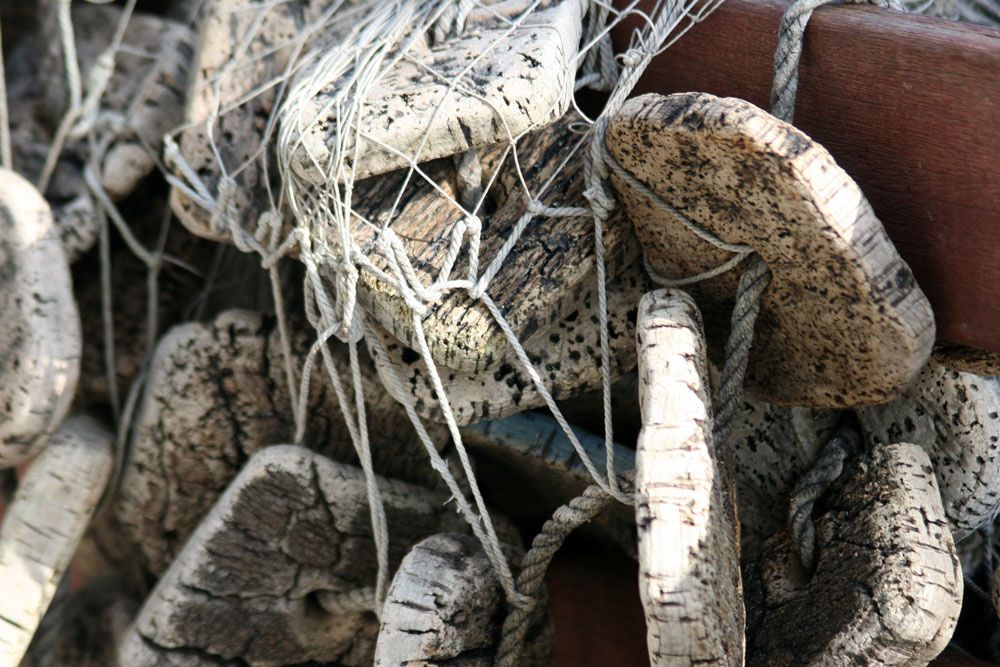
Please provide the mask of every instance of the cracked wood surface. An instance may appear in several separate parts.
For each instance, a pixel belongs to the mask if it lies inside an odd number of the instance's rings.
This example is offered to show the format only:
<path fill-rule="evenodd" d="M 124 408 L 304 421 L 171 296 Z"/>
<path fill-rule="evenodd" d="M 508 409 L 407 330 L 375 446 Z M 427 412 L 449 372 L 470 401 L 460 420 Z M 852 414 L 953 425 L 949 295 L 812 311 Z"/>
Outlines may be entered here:
<path fill-rule="evenodd" d="M 601 387 L 600 339 L 596 289 L 584 287 L 580 301 L 570 307 L 562 320 L 550 328 L 547 337 L 525 344 L 525 351 L 547 389 L 557 401 Z M 495 419 L 545 405 L 544 399 L 513 351 L 508 348 L 494 370 L 467 371 L 438 365 L 437 369 L 458 425 L 466 425 L 484 419 Z M 635 367 L 634 326 L 636 302 L 651 284 L 639 265 L 633 265 L 607 285 L 607 297 L 612 380 L 620 377 Z M 376 365 L 388 388 L 394 385 L 390 380 L 394 368 L 421 417 L 443 423 L 444 419 L 433 384 L 420 353 L 407 347 L 389 334 L 370 323 L 370 332 L 381 340 L 386 353 L 384 359 L 375 352 Z"/>
<path fill-rule="evenodd" d="M 324 185 L 334 156 L 339 150 L 345 157 L 345 170 L 335 176 L 340 180 L 365 178 L 409 166 L 411 161 L 418 163 L 505 141 L 558 120 L 569 107 L 572 98 L 585 3 L 580 0 L 564 0 L 554 6 L 532 12 L 512 29 L 508 21 L 492 21 L 495 25 L 468 25 L 464 31 L 428 48 L 421 42 L 389 67 L 372 85 L 355 126 L 345 132 L 332 109 L 349 75 L 340 69 L 331 74 L 307 70 L 302 74 L 314 92 L 294 116 L 282 115 L 285 130 L 291 132 L 294 146 L 288 158 L 293 170 L 316 185 Z M 335 42 L 326 48 L 343 47 Z"/>
<path fill-rule="evenodd" d="M 24 654 L 82 538 L 104 490 L 112 469 L 112 434 L 99 423 L 87 417 L 75 416 L 68 419 L 45 450 L 34 460 L 19 485 L 13 500 L 6 510 L 0 533 L 0 664 L 16 666 Z"/>
<path fill-rule="evenodd" d="M 466 534 L 438 534 L 417 543 L 402 561 L 389 589 L 383 612 L 375 653 L 375 667 L 413 666 L 486 667 L 492 666 L 506 609 L 503 591 L 479 542 Z M 531 635 L 527 636 L 523 665 L 552 664 L 552 634 L 545 612 Z M 520 549 L 507 544 L 506 554 L 515 562 L 524 554 Z"/>
<path fill-rule="evenodd" d="M 921 665 L 936 657 L 950 641 L 961 606 L 963 590 L 961 568 L 943 510 L 931 463 L 923 450 L 912 444 L 880 445 L 847 466 L 820 504 L 816 520 L 817 568 L 811 579 L 803 572 L 787 533 L 769 539 L 760 557 L 746 565 L 749 664 L 773 667 L 797 665 Z"/>
<path fill-rule="evenodd" d="M 286 665 L 311 661 L 348 666 L 371 665 L 378 623 L 371 611 L 326 612 L 317 601 L 317 591 L 346 592 L 373 585 L 377 569 L 364 477 L 360 469 L 334 462 L 301 447 L 275 445 L 255 454 L 206 516 L 148 598 L 119 649 L 119 664 L 141 667 L 168 665 Z M 461 527 L 461 520 L 445 504 L 448 495 L 394 480 L 377 478 L 387 515 L 391 566 L 395 568 L 412 545 L 425 536 Z"/>
<path fill-rule="evenodd" d="M 59 426 L 69 410 L 78 379 L 81 350 L 80 320 L 73 296 L 69 267 L 48 204 L 31 183 L 12 171 L 0 170 L 0 273 L 4 288 L 0 293 L 0 313 L 5 324 L 0 335 L 0 376 L 3 386 L 0 413 L 0 468 L 14 466 L 38 451 Z"/>
<path fill-rule="evenodd" d="M 636 450 L 635 508 L 638 540 L 640 596 L 645 610 L 649 656 L 651 665 L 743 665 L 744 651 L 743 623 L 744 615 L 739 564 L 739 538 L 732 476 L 727 464 L 720 461 L 713 442 L 713 420 L 704 336 L 700 314 L 690 296 L 679 290 L 655 290 L 641 297 L 636 329 L 639 364 L 639 392 L 643 423 Z"/>
<path fill-rule="evenodd" d="M 823 147 L 798 130 L 742 100 L 695 93 L 648 95 L 630 99 L 609 126 L 607 148 L 626 170 L 694 222 L 727 242 L 751 244 L 771 269 L 772 279 L 763 295 L 746 380 L 747 387 L 762 399 L 778 404 L 841 407 L 881 403 L 897 396 L 919 371 L 930 354 L 935 332 L 932 310 L 905 262 L 899 257 L 861 191 Z M 700 239 L 638 190 L 613 173 L 612 180 L 654 270 L 669 279 L 706 272 L 732 256 Z M 734 270 L 691 287 L 709 322 L 728 319 L 739 271 Z"/>
<path fill-rule="evenodd" d="M 115 508 L 120 522 L 139 547 L 151 572 L 163 572 L 212 504 L 252 454 L 265 447 L 290 440 L 294 435 L 294 423 L 287 390 L 279 335 L 273 318 L 245 311 L 224 312 L 209 324 L 189 323 L 174 328 L 160 340 L 136 416 L 130 455 Z M 437 479 L 406 415 L 382 387 L 369 360 L 360 359 L 374 468 L 380 473 L 432 485 Z M 311 385 L 305 445 L 338 460 L 356 461 L 354 448 L 322 365 L 317 364 Z M 333 345 L 334 361 L 354 405 L 346 349 L 341 345 Z M 293 368 L 301 369 L 306 347 L 313 342 L 302 335 L 293 335 Z M 440 448 L 448 442 L 445 429 L 430 425 L 429 434 Z"/>
<path fill-rule="evenodd" d="M 914 381 L 899 398 L 887 404 L 861 409 L 858 414 L 869 436 L 881 442 L 905 441 L 914 443 L 926 451 L 934 468 L 946 516 L 956 539 L 960 540 L 973 531 L 993 521 L 1000 510 L 1000 379 L 953 370 L 931 358 Z"/>

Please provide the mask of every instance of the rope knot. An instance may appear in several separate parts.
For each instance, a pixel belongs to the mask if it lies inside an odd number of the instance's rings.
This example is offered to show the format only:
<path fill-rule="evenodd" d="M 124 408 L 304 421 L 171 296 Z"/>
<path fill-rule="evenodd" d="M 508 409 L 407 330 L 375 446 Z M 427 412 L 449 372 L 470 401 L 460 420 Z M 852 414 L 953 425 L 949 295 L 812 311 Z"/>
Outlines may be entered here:
<path fill-rule="evenodd" d="M 597 217 L 602 220 L 608 219 L 615 209 L 617 204 L 616 200 L 605 189 L 602 185 L 598 183 L 586 189 L 583 193 Z"/>
<path fill-rule="evenodd" d="M 532 197 L 527 203 L 526 211 L 533 216 L 538 216 L 546 214 L 547 209 L 541 201 Z"/>
<path fill-rule="evenodd" d="M 340 308 L 340 325 L 337 329 L 336 336 L 343 341 L 357 343 L 363 338 L 363 329 L 356 296 L 357 290 L 357 284 L 360 274 L 358 268 L 350 260 L 345 258 L 336 268 L 335 277 L 335 287 L 337 303 Z"/>
<path fill-rule="evenodd" d="M 643 52 L 639 49 L 635 48 L 631 48 L 618 56 L 621 65 L 625 68 L 632 69 L 639 65 L 644 56 Z"/>
<path fill-rule="evenodd" d="M 520 610 L 528 612 L 533 611 L 534 609 L 542 600 L 538 597 L 528 595 L 515 591 L 507 600 L 508 604 Z"/>
<path fill-rule="evenodd" d="M 283 223 L 283 219 L 281 215 L 277 210 L 271 208 L 264 211 L 258 216 L 257 225 L 255 232 L 255 236 L 260 242 L 266 232 L 280 232 Z"/>
<path fill-rule="evenodd" d="M 478 215 L 470 215 L 465 218 L 464 222 L 468 235 L 477 237 L 481 236 L 482 226 L 482 222 Z"/>

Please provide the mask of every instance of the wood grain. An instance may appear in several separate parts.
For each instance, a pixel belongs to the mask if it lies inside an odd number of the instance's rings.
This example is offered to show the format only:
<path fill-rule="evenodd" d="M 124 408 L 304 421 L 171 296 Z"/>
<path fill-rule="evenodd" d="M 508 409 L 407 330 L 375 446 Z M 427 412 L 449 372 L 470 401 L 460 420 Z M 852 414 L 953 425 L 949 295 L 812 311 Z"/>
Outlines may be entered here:
<path fill-rule="evenodd" d="M 739 563 L 739 540 L 732 472 L 720 462 L 715 449 L 705 339 L 699 311 L 691 297 L 681 290 L 659 289 L 649 292 L 640 300 L 636 336 L 639 359 L 639 392 L 643 426 L 637 443 L 636 460 L 635 504 L 638 544 L 640 596 L 644 606 L 650 663 L 656 667 L 695 665 L 740 666 L 744 664 L 744 612 Z"/>
<path fill-rule="evenodd" d="M 860 6 L 819 8 L 807 29 L 801 65 L 795 124 L 825 146 L 861 187 L 934 307 L 940 339 L 1000 352 L 1000 299 L 995 299 L 995 286 L 1000 280 L 1000 245 L 995 238 L 1000 216 L 1000 181 L 996 157 L 1000 150 L 1000 133 L 994 132 L 1000 106 L 1000 30 Z M 742 98 L 767 109 L 779 19 L 787 3 L 777 0 L 730 0 L 655 59 L 635 89 L 635 93 L 695 91 Z M 616 49 L 624 50 L 636 21 L 630 17 L 613 32 Z"/>

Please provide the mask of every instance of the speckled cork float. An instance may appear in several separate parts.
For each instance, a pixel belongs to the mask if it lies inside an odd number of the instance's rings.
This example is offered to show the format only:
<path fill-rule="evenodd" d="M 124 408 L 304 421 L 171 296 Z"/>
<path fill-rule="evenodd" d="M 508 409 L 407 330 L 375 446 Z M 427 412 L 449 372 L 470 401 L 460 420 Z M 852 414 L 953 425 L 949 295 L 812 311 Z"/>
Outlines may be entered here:
<path fill-rule="evenodd" d="M 930 306 L 860 190 L 823 147 L 801 132 L 745 101 L 696 93 L 682 93 L 669 96 L 646 95 L 629 100 L 609 125 L 606 148 L 621 167 L 697 224 L 727 242 L 750 244 L 772 270 L 772 281 L 764 293 L 746 380 L 747 387 L 761 398 L 777 404 L 840 407 L 885 402 L 899 393 L 923 366 L 933 346 L 935 326 Z M 638 188 L 613 172 L 611 180 L 636 230 L 652 269 L 665 278 L 683 278 L 714 268 L 732 256 L 698 238 Z M 734 270 L 690 288 L 710 322 L 727 321 L 740 271 Z"/>
<path fill-rule="evenodd" d="M 539 213 L 533 216 L 485 290 L 522 344 L 541 345 L 595 285 L 593 222 L 590 216 L 552 217 Z M 417 281 L 427 288 L 439 280 L 468 278 L 468 235 L 450 273 L 442 270 L 456 225 L 467 218 L 450 197 L 457 196 L 450 165 L 440 161 L 425 166 L 437 187 L 418 177 L 405 182 L 405 171 L 360 182 L 353 193 L 352 209 L 369 223 L 354 225 L 354 240 L 379 269 L 393 275 L 383 252 L 377 249 L 375 230 L 389 222 L 413 268 Z M 573 129 L 580 117 L 571 112 L 554 124 L 525 136 L 517 145 L 517 155 L 524 178 L 523 186 L 512 158 L 502 145 L 483 156 L 487 174 L 498 174 L 490 194 L 498 210 L 481 216 L 481 243 L 477 276 L 483 275 L 523 216 L 530 213 L 528 193 L 550 207 L 586 207 L 584 173 L 588 140 Z M 509 343 L 486 306 L 461 289 L 444 292 L 438 300 L 428 303 L 430 313 L 421 321 L 430 352 L 439 364 L 469 373 L 498 370 L 510 354 Z M 413 312 L 395 289 L 364 270 L 359 281 L 358 298 L 375 320 L 402 342 L 417 348 Z M 608 219 L 603 237 L 608 280 L 623 272 L 638 256 L 638 248 L 624 214 L 619 213 Z M 398 193 L 405 186 L 399 208 L 392 207 Z"/>
<path fill-rule="evenodd" d="M 514 28 L 504 21 L 492 20 L 485 8 L 477 14 L 494 25 L 466 25 L 464 31 L 426 49 L 414 48 L 410 55 L 392 64 L 370 89 L 359 119 L 349 132 L 351 138 L 341 149 L 347 157 L 346 169 L 335 177 L 360 179 L 438 158 L 516 138 L 525 132 L 554 122 L 569 108 L 575 81 L 575 65 L 586 3 L 581 0 L 564 0 L 527 16 Z M 343 84 L 341 71 L 335 72 L 336 80 L 327 82 L 308 70 L 304 76 L 318 90 L 303 107 L 283 116 L 282 122 L 291 126 L 293 149 L 288 156 L 293 170 L 319 186 L 329 179 L 328 164 L 344 132 L 331 108 Z"/>
<path fill-rule="evenodd" d="M 0 170 L 0 273 L 4 287 L 0 294 L 0 318 L 4 323 L 0 343 L 0 468 L 15 466 L 42 448 L 67 414 L 77 384 L 82 343 L 79 317 L 73 294 L 68 263 L 49 206 L 33 185 L 13 171 Z"/>
<path fill-rule="evenodd" d="M 546 335 L 524 344 L 525 353 L 546 388 L 556 400 L 569 399 L 584 392 L 599 389 L 602 381 L 599 318 L 596 288 L 583 290 L 578 302 L 570 305 L 566 315 L 550 327 Z M 498 358 L 495 368 L 474 372 L 437 364 L 437 370 L 456 421 L 460 426 L 486 419 L 496 419 L 545 405 L 545 400 L 513 349 L 509 347 Z M 392 375 L 398 376 L 408 396 L 396 399 L 412 402 L 418 414 L 429 420 L 445 423 L 442 409 L 425 363 L 419 352 L 403 344 L 376 324 L 369 323 L 370 335 L 379 338 L 368 345 L 385 386 L 391 388 L 397 385 Z M 635 367 L 634 324 L 636 302 L 651 285 L 640 266 L 635 264 L 607 285 L 610 368 L 611 379 L 616 380 Z"/>
<path fill-rule="evenodd" d="M 963 591 L 962 572 L 928 457 L 919 447 L 911 444 L 881 445 L 848 466 L 830 490 L 816 519 L 817 557 L 816 573 L 804 573 L 794 545 L 785 532 L 766 542 L 761 556 L 744 565 L 747 608 L 747 648 L 750 667 L 791 667 L 797 665 L 853 665 L 861 667 L 927 664 L 949 644 L 961 607 Z"/>
<path fill-rule="evenodd" d="M 636 333 L 639 362 L 639 393 L 643 424 L 636 448 L 635 510 L 638 537 L 639 589 L 646 618 L 649 663 L 655 667 L 703 664 L 741 666 L 744 661 L 744 615 L 739 564 L 739 531 L 736 513 L 734 482 L 729 467 L 720 460 L 715 447 L 705 339 L 700 314 L 690 297 L 681 290 L 651 290 L 640 300 Z"/>
<path fill-rule="evenodd" d="M 867 435 L 881 442 L 905 440 L 924 448 L 934 468 L 945 512 L 956 539 L 960 540 L 973 531 L 994 521 L 1000 507 L 1000 378 L 982 376 L 953 369 L 932 358 L 909 387 L 896 399 L 888 403 L 861 409 L 858 413 Z"/>

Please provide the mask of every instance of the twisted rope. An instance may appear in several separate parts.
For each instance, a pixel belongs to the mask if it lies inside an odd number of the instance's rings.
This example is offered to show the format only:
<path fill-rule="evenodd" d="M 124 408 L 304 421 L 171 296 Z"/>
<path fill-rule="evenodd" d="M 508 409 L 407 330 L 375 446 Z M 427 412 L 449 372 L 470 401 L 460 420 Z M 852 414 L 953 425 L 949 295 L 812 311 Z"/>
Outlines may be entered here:
<path fill-rule="evenodd" d="M 761 257 L 754 252 L 739 280 L 734 308 L 731 317 L 731 329 L 726 345 L 725 359 L 720 384 L 715 401 L 717 407 L 715 425 L 715 437 L 717 445 L 721 446 L 725 443 L 732 428 L 736 416 L 754 336 L 756 322 L 760 308 L 761 297 L 771 278 L 771 272 Z"/>
<path fill-rule="evenodd" d="M 793 123 L 795 101 L 798 83 L 798 68 L 803 46 L 805 29 L 815 9 L 838 0 L 798 0 L 788 7 L 782 17 L 779 29 L 779 39 L 774 58 L 774 70 L 770 102 L 772 115 L 789 123 Z M 875 6 L 893 9 L 900 9 L 899 0 L 845 0 L 853 4 L 870 4 Z"/>
<path fill-rule="evenodd" d="M 860 438 L 852 429 L 841 429 L 827 442 L 814 466 L 800 479 L 791 493 L 788 512 L 789 529 L 802 563 L 807 572 L 813 572 L 815 567 L 816 535 L 812 515 L 815 504 L 826 492 L 834 481 L 841 475 L 846 459 L 860 449 Z"/>
<path fill-rule="evenodd" d="M 612 502 L 613 498 L 597 484 L 590 486 L 579 496 L 557 509 L 533 541 L 522 562 L 522 567 L 517 579 L 517 590 L 529 599 L 529 604 L 522 606 L 512 606 L 504 622 L 495 660 L 494 667 L 513 667 L 517 665 L 524 646 L 524 640 L 538 604 L 546 571 L 553 557 L 569 534 L 598 515 Z"/>

